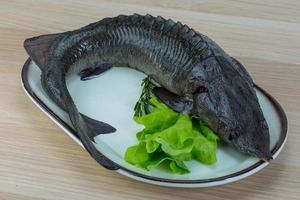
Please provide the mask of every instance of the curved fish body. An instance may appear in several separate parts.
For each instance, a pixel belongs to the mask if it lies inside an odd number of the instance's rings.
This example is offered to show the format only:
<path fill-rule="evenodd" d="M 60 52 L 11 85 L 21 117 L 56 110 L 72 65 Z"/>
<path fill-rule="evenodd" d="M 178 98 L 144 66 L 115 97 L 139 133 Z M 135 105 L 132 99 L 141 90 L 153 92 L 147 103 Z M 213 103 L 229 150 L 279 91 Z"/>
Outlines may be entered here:
<path fill-rule="evenodd" d="M 218 134 L 227 143 L 241 151 L 258 157 L 267 160 L 272 158 L 269 148 L 269 131 L 255 92 L 252 79 L 242 65 L 223 51 L 216 43 L 206 36 L 179 22 L 149 15 L 143 16 L 135 14 L 128 16 L 121 15 L 111 18 L 106 18 L 77 30 L 56 34 L 45 35 L 25 40 L 24 46 L 30 56 L 41 69 L 42 73 L 41 79 L 43 88 L 52 100 L 67 112 L 85 147 L 98 162 L 108 168 L 113 168 L 111 163 L 98 152 L 91 141 L 93 136 L 99 134 L 113 132 L 114 128 L 105 123 L 93 120 L 79 113 L 66 87 L 65 76 L 69 73 L 81 74 L 82 80 L 86 80 L 105 71 L 111 67 L 129 67 L 143 72 L 156 82 L 160 84 L 161 88 L 157 88 L 155 92 L 160 99 L 176 111 L 183 112 L 199 117 Z"/>

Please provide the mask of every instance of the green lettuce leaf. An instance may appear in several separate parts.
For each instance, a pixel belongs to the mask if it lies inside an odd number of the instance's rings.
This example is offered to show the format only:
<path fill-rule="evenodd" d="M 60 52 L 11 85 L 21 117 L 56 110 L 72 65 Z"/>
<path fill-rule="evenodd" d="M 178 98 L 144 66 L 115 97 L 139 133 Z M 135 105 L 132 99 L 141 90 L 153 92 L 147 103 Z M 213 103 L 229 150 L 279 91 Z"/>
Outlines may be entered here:
<path fill-rule="evenodd" d="M 146 143 L 144 142 L 142 142 L 138 144 L 130 147 L 127 150 L 125 154 L 125 160 L 130 163 L 133 164 L 139 164 L 145 162 L 149 160 L 149 154 L 147 152 L 146 147 Z"/>
<path fill-rule="evenodd" d="M 165 129 L 173 125 L 177 120 L 179 116 L 179 114 L 175 112 L 164 104 L 160 103 L 156 98 L 152 98 L 148 101 L 153 107 L 153 111 L 149 114 L 138 117 L 134 117 L 134 119 L 138 124 L 142 124 L 145 128 L 141 131 L 137 133 L 137 137 L 139 141 L 143 140 L 145 136 L 145 135 L 154 133 Z"/>
<path fill-rule="evenodd" d="M 149 114 L 138 117 L 134 117 L 134 120 L 138 123 L 144 125 L 146 130 L 157 131 L 162 130 L 169 127 L 176 122 L 179 115 L 180 114 L 175 112 L 164 104 L 160 103 L 156 98 L 150 98 L 149 103 L 154 107 L 152 112 Z"/>
<path fill-rule="evenodd" d="M 166 166 L 172 173 L 181 174 L 189 173 L 188 169 L 184 163 L 184 161 L 188 161 L 195 159 L 205 164 L 212 164 L 216 162 L 217 147 L 217 143 L 220 139 L 214 132 L 198 119 L 189 117 L 188 115 L 177 113 L 155 98 L 150 98 L 149 103 L 153 108 L 150 113 L 139 117 L 134 117 L 134 120 L 139 124 L 144 125 L 144 129 L 137 133 L 138 144 L 128 148 L 125 154 L 125 160 L 130 163 L 147 171 L 159 166 Z"/>
<path fill-rule="evenodd" d="M 171 170 L 173 170 L 171 171 L 177 174 L 184 174 L 189 173 L 189 171 L 186 166 L 182 161 L 174 160 L 172 161 L 171 161 L 169 165 Z"/>
<path fill-rule="evenodd" d="M 218 137 L 210 128 L 206 126 L 202 123 L 200 123 L 200 129 L 202 134 L 210 141 L 216 143 L 219 141 L 220 141 L 219 135 Z"/>
<path fill-rule="evenodd" d="M 217 147 L 216 143 L 210 141 L 206 138 L 200 134 L 199 135 L 195 140 L 194 149 L 193 147 L 192 153 L 195 158 L 196 159 L 201 162 L 205 164 L 211 164 L 215 163 L 217 159 L 216 156 Z"/>

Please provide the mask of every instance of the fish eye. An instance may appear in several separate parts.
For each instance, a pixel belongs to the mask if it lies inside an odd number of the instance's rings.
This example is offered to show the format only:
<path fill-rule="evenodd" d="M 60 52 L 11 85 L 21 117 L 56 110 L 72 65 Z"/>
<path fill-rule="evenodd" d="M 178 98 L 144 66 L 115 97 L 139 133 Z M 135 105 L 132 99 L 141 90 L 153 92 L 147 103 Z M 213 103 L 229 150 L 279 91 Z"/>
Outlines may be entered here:
<path fill-rule="evenodd" d="M 239 133 L 235 131 L 235 132 L 229 134 L 228 139 L 230 141 L 231 141 L 235 138 L 237 138 L 240 134 Z"/>
<path fill-rule="evenodd" d="M 208 89 L 204 86 L 201 86 L 197 87 L 195 91 L 194 90 L 193 94 L 202 93 L 207 93 L 208 91 Z"/>

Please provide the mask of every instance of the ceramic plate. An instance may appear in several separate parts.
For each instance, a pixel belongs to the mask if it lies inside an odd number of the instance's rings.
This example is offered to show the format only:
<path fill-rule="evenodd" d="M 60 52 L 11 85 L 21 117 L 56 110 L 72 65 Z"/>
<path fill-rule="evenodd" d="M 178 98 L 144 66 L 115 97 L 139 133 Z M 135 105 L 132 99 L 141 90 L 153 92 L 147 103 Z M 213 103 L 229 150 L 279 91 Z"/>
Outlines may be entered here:
<path fill-rule="evenodd" d="M 132 120 L 134 106 L 141 92 L 141 81 L 146 75 L 128 68 L 113 68 L 99 77 L 88 81 L 80 81 L 78 76 L 67 77 L 67 85 L 71 95 L 80 112 L 90 117 L 110 124 L 118 130 L 115 133 L 95 136 L 95 144 L 98 150 L 109 159 L 119 166 L 117 172 L 137 180 L 145 182 L 164 186 L 183 187 L 206 187 L 224 184 L 242 179 L 257 172 L 269 164 L 268 162 L 238 152 L 229 146 L 221 144 L 218 148 L 217 157 L 217 161 L 214 165 L 208 166 L 195 161 L 185 162 L 192 173 L 181 175 L 175 175 L 158 168 L 150 171 L 145 171 L 127 163 L 123 160 L 126 149 L 138 142 L 134 134 L 143 128 Z M 82 146 L 76 132 L 72 127 L 68 115 L 51 101 L 41 87 L 40 76 L 40 70 L 29 58 L 22 69 L 22 80 L 25 91 L 33 102 L 74 140 Z M 256 86 L 257 95 L 264 114 L 270 129 L 271 149 L 274 158 L 276 158 L 282 149 L 287 138 L 287 120 L 284 111 L 274 98 L 258 86 Z"/>

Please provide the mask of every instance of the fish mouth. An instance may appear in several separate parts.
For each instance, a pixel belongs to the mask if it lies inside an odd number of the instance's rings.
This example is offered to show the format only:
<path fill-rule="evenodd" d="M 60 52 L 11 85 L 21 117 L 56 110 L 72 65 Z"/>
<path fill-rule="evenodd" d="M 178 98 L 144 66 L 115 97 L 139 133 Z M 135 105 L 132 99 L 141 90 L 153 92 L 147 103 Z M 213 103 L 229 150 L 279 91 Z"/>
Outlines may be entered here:
<path fill-rule="evenodd" d="M 233 146 L 241 152 L 257 157 L 265 161 L 269 161 L 273 159 L 273 157 L 270 151 L 270 145 L 269 130 L 267 124 L 266 126 L 266 121 L 257 122 L 256 120 L 248 120 L 250 121 L 246 121 L 242 124 L 245 127 L 234 131 L 232 131 L 228 134 L 227 141 L 227 142 Z"/>
<path fill-rule="evenodd" d="M 269 150 L 259 151 L 257 149 L 245 148 L 238 146 L 238 147 L 240 151 L 245 153 L 259 158 L 267 162 L 270 162 L 268 161 L 273 160 L 273 156 L 271 152 Z"/>

